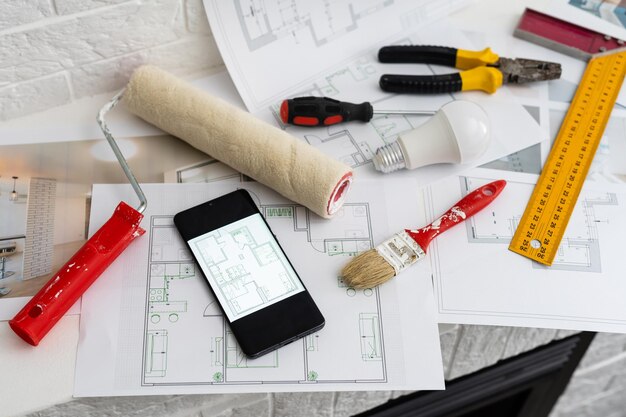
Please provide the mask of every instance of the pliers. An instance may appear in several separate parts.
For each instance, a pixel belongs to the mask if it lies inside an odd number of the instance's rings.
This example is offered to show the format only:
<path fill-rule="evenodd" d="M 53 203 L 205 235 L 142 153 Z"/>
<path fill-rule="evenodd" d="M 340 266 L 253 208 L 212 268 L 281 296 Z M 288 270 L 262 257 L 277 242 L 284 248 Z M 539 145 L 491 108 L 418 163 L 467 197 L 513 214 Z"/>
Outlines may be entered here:
<path fill-rule="evenodd" d="M 441 65 L 455 67 L 464 71 L 457 73 L 441 75 L 428 75 L 424 76 L 387 74 L 381 76 L 379 84 L 384 91 L 399 93 L 436 94 L 472 90 L 481 90 L 491 94 L 495 92 L 502 84 L 511 83 L 522 83 L 558 79 L 561 74 L 561 65 L 557 63 L 527 59 L 513 59 L 500 57 L 487 48 L 481 51 L 470 51 L 448 47 L 411 45 L 407 46 L 386 46 L 379 49 L 378 58 L 380 62 L 391 63 L 420 63 Z"/>

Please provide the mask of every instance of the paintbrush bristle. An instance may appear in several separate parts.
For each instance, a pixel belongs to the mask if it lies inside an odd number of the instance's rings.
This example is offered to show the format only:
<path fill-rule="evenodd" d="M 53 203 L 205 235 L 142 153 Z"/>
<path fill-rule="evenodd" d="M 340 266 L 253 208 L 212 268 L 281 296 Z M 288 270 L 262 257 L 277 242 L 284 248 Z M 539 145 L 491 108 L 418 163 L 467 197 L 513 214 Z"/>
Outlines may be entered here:
<path fill-rule="evenodd" d="M 345 283 L 350 286 L 358 289 L 365 288 L 371 288 L 386 282 L 395 275 L 395 269 L 378 253 L 376 249 L 371 249 L 360 254 L 350 262 L 342 269 L 341 274 Z"/>

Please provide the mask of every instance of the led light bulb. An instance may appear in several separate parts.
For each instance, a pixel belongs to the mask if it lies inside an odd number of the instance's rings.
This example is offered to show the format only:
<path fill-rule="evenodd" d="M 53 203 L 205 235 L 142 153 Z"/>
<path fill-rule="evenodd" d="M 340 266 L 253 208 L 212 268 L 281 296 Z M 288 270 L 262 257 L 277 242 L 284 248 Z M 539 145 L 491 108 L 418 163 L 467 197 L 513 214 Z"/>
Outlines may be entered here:
<path fill-rule="evenodd" d="M 413 169 L 428 165 L 439 163 L 466 163 L 477 159 L 486 151 L 490 142 L 490 127 L 487 114 L 478 104 L 468 101 L 456 100 L 445 105 L 430 119 L 425 123 L 417 128 L 399 135 L 398 139 L 394 143 L 378 148 L 372 160 L 376 170 L 386 173 L 392 172 L 403 168 Z"/>

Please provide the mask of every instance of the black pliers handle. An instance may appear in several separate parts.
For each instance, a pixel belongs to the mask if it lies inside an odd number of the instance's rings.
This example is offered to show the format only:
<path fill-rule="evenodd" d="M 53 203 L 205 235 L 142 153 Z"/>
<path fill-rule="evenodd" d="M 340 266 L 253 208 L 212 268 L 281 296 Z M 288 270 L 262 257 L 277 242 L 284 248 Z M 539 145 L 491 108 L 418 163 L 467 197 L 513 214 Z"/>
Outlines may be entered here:
<path fill-rule="evenodd" d="M 561 66 L 557 63 L 524 59 L 517 59 L 501 58 L 489 48 L 479 51 L 472 51 L 440 46 L 429 46 L 411 45 L 409 46 L 387 46 L 380 49 L 378 56 L 380 62 L 391 63 L 419 63 L 440 65 L 454 67 L 465 71 L 450 74 L 421 76 L 409 75 L 383 74 L 380 79 L 380 87 L 385 91 L 400 93 L 414 93 L 427 94 L 448 93 L 471 90 L 481 90 L 493 94 L 503 83 L 519 83 L 544 80 L 559 79 L 561 72 Z"/>

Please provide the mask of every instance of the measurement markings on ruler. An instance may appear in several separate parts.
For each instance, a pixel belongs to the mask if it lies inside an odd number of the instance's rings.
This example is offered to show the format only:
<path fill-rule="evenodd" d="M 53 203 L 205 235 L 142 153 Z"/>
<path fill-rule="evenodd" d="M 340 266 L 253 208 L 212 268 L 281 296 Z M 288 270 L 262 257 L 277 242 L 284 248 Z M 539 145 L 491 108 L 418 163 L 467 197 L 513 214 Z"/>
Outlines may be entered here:
<path fill-rule="evenodd" d="M 626 71 L 626 50 L 592 59 L 587 67 L 537 183 L 508 249 L 545 265 L 551 265 L 556 254 L 600 141 L 621 87 Z"/>

